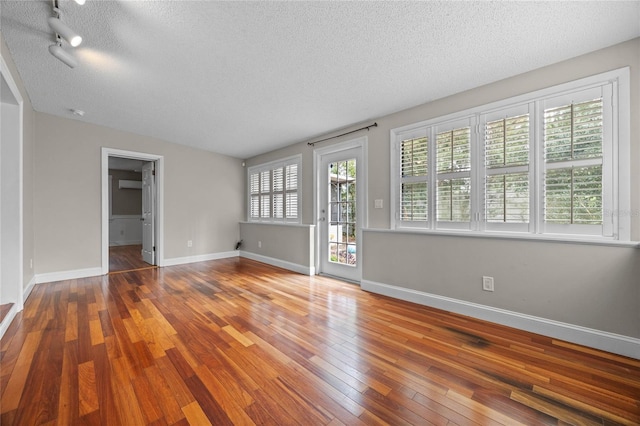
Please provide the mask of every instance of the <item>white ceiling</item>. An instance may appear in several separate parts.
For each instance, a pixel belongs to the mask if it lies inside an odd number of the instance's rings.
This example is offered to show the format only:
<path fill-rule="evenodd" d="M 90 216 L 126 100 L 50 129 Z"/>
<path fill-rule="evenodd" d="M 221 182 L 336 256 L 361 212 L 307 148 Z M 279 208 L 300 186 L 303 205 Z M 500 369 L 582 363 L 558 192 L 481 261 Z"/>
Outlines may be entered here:
<path fill-rule="evenodd" d="M 22 1 L 1 0 L 1 31 L 16 63 L 35 110 L 167 140 L 241 158 L 246 158 L 372 119 L 640 36 L 640 1 L 456 2 L 315 2 L 121 1 L 88 0 L 83 7 L 70 0 L 60 0 L 63 21 L 85 38 L 80 48 L 65 46 L 81 64 L 72 70 L 47 52 L 55 37 L 46 22 L 52 14 L 51 0 Z M 69 109 L 85 110 L 84 117 L 74 116 Z"/>

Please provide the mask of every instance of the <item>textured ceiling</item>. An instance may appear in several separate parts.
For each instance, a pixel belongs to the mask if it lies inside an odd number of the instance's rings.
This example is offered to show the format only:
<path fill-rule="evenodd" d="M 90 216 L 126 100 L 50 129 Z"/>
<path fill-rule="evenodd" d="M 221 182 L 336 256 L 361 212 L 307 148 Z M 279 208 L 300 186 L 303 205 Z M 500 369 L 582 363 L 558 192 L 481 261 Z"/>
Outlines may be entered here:
<path fill-rule="evenodd" d="M 60 0 L 63 21 L 85 38 L 79 49 L 63 45 L 76 56 L 81 65 L 72 70 L 47 52 L 54 39 L 46 19 L 52 15 L 52 1 L 1 1 L 1 30 L 36 110 L 243 158 L 315 137 L 339 129 L 640 36 L 640 1 L 464 2 L 231 2 L 197 1 L 88 1 L 83 7 L 70 0 Z M 71 114 L 72 107 L 87 112 L 82 118 Z"/>

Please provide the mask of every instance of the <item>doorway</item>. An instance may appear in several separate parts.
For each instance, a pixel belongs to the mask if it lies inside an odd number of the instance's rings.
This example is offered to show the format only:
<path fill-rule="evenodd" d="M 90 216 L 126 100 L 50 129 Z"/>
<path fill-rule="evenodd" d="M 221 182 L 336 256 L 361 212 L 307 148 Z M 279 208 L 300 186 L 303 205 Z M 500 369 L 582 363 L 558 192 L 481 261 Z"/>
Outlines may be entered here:
<path fill-rule="evenodd" d="M 362 280 L 362 230 L 366 225 L 366 164 L 364 160 L 366 143 L 366 137 L 314 151 L 316 171 L 317 228 L 318 264 L 319 273 L 358 283 Z"/>
<path fill-rule="evenodd" d="M 162 228 L 163 218 L 163 157 L 152 154 L 102 148 L 102 273 L 106 274 L 112 272 L 163 266 L 163 232 Z M 133 210 L 114 210 L 114 201 L 112 197 L 117 188 L 132 201 Z M 131 175 L 118 174 L 114 179 L 115 171 L 110 171 L 115 163 L 119 169 L 135 173 Z"/>
<path fill-rule="evenodd" d="M 154 213 L 155 201 L 154 184 L 155 162 L 110 156 L 109 163 L 109 273 L 127 271 L 148 268 L 155 265 L 154 238 Z"/>

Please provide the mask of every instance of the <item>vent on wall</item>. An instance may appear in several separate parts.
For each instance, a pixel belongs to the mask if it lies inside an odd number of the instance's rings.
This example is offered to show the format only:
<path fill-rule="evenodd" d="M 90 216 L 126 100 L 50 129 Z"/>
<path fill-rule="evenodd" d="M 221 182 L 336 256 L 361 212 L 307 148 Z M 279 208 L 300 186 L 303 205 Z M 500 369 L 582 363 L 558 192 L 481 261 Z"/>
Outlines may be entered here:
<path fill-rule="evenodd" d="M 142 181 L 124 180 L 120 179 L 122 180 L 119 180 L 119 189 L 141 189 L 142 187 Z"/>

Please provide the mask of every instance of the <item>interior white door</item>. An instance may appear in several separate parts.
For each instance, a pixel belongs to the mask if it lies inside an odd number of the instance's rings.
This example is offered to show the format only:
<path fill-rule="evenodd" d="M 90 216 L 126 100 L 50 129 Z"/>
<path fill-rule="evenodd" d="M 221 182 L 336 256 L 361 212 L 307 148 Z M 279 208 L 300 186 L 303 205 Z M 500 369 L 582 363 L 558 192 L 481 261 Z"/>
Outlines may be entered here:
<path fill-rule="evenodd" d="M 361 241 L 361 228 L 363 221 L 364 195 L 360 189 L 359 181 L 361 181 L 361 148 L 352 148 L 345 150 L 323 155 L 320 160 L 319 181 L 319 236 L 320 240 L 319 249 L 320 272 L 351 281 L 360 282 L 362 274 Z"/>
<path fill-rule="evenodd" d="M 155 190 L 154 167 L 155 163 L 150 161 L 143 164 L 142 171 L 142 219 L 143 223 L 142 236 L 142 254 L 144 262 L 155 265 Z"/>

